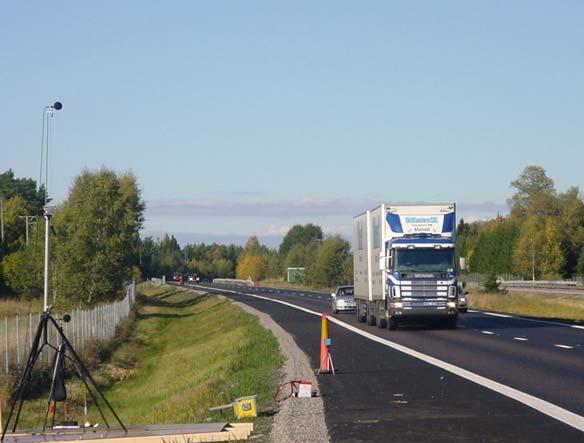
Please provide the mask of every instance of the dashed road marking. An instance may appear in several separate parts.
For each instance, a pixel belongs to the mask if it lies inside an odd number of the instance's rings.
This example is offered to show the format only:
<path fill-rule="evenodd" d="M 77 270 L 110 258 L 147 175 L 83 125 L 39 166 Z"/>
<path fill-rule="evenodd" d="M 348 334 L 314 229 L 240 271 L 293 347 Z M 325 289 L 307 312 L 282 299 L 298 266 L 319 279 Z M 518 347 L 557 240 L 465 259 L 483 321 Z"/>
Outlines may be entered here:
<path fill-rule="evenodd" d="M 572 346 L 560 344 L 554 344 L 554 346 L 559 348 L 566 349 L 573 349 L 574 347 Z"/>
<path fill-rule="evenodd" d="M 584 330 L 584 326 L 579 325 L 575 325 L 564 323 L 548 321 L 529 318 L 511 315 L 475 310 L 470 310 L 469 308 L 468 312 L 475 313 L 481 313 L 486 315 L 499 317 L 506 318 L 510 318 L 519 320 L 535 322 L 540 323 L 549 324 L 567 327 Z"/>
<path fill-rule="evenodd" d="M 413 357 L 494 391 L 513 399 L 579 430 L 584 432 L 584 416 L 579 415 L 554 404 L 490 379 L 434 357 L 430 356 L 387 339 L 382 338 L 342 321 L 335 317 L 329 317 L 329 321 L 368 339 Z M 248 293 L 230 290 L 222 291 L 256 298 L 290 307 L 321 318 L 321 313 L 284 301 Z M 202 286 L 205 290 L 214 289 Z"/>
<path fill-rule="evenodd" d="M 521 341 L 528 341 L 528 339 L 523 337 L 515 337 L 512 339 L 516 340 Z"/>
<path fill-rule="evenodd" d="M 486 330 L 482 330 L 481 333 L 489 335 L 494 335 L 494 332 Z"/>

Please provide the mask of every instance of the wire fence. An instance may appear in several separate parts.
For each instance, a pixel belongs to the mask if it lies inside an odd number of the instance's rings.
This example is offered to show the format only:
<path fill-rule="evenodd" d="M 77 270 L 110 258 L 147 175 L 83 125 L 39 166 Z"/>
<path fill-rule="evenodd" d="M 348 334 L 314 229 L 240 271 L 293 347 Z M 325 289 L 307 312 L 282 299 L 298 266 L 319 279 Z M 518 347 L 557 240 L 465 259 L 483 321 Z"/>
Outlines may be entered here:
<path fill-rule="evenodd" d="M 136 296 L 135 283 L 131 283 L 126 288 L 126 294 L 123 300 L 89 309 L 77 309 L 70 312 L 71 321 L 63 324 L 65 334 L 76 350 L 82 351 L 85 345 L 96 339 L 111 339 L 115 334 L 116 326 L 129 315 Z M 9 372 L 11 367 L 18 366 L 25 363 L 31 347 L 37 327 L 41 317 L 41 313 L 35 314 L 30 313 L 26 315 L 17 315 L 13 317 L 6 317 L 0 320 L 0 371 Z M 50 344 L 57 345 L 57 332 L 49 326 L 47 339 Z M 51 352 L 44 352 L 42 358 L 46 358 L 48 362 L 51 357 Z"/>

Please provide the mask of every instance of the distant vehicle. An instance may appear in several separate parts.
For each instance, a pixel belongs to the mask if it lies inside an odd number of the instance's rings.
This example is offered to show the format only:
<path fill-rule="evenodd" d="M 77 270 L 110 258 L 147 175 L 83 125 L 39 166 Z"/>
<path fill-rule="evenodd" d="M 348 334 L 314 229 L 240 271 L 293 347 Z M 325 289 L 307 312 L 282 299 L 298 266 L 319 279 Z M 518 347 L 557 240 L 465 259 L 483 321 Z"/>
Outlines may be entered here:
<path fill-rule="evenodd" d="M 355 309 L 354 288 L 351 284 L 346 286 L 339 286 L 334 293 L 331 293 L 332 303 L 332 312 L 335 314 L 341 311 L 352 311 Z"/>
<path fill-rule="evenodd" d="M 174 274 L 173 272 L 173 280 L 178 282 L 179 281 L 183 278 L 183 274 L 179 272 L 175 272 Z"/>
<path fill-rule="evenodd" d="M 188 275 L 188 281 L 191 282 L 195 283 L 200 281 L 199 277 L 193 274 L 189 274 L 191 275 Z"/>

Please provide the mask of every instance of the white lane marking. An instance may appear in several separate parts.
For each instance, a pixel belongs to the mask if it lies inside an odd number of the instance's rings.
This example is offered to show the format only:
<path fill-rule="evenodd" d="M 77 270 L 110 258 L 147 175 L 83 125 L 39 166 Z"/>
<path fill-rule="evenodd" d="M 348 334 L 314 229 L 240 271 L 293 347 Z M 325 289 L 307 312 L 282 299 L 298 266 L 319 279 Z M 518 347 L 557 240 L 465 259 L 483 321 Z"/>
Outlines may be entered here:
<path fill-rule="evenodd" d="M 298 294 L 304 296 L 306 294 L 303 293 Z"/>
<path fill-rule="evenodd" d="M 512 339 L 516 340 L 521 341 L 528 341 L 528 339 L 523 337 L 515 337 Z"/>
<path fill-rule="evenodd" d="M 557 347 L 565 349 L 573 349 L 573 346 L 566 345 L 560 344 L 554 344 L 555 347 Z"/>
<path fill-rule="evenodd" d="M 481 330 L 481 333 L 489 335 L 494 335 L 494 332 L 486 330 Z"/>
<path fill-rule="evenodd" d="M 319 296 L 316 296 L 316 298 L 320 299 L 323 297 Z"/>
<path fill-rule="evenodd" d="M 373 341 L 386 346 L 435 366 L 515 400 L 543 413 L 579 430 L 584 432 L 584 417 L 556 405 L 511 387 L 487 378 L 462 368 L 414 350 L 405 346 L 377 336 L 346 323 L 335 317 L 329 317 L 329 321 Z M 260 299 L 280 304 L 320 317 L 323 314 L 287 302 L 253 294 L 229 290 L 224 291 Z"/>
<path fill-rule="evenodd" d="M 505 318 L 510 318 L 519 320 L 535 322 L 540 323 L 549 324 L 567 327 L 584 330 L 584 326 L 578 325 L 574 325 L 565 323 L 555 322 L 543 320 L 534 319 L 523 317 L 505 314 L 496 313 L 484 311 L 477 310 L 473 310 L 469 309 L 468 312 L 475 313 L 481 313 L 487 315 Z"/>

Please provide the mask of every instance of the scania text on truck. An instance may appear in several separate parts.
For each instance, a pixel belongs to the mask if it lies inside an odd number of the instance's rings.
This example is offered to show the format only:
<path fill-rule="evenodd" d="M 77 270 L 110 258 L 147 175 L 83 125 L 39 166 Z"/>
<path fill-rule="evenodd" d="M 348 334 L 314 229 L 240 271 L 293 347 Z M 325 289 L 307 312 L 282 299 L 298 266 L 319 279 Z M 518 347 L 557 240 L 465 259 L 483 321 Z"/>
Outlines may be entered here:
<path fill-rule="evenodd" d="M 455 259 L 455 203 L 444 204 L 394 205 L 386 203 L 353 218 L 354 283 L 357 321 L 392 330 L 398 329 L 399 323 L 418 320 L 438 321 L 448 328 L 456 328 L 458 312 L 457 303 L 459 289 L 457 282 Z M 461 267 L 465 266 L 462 258 Z"/>

